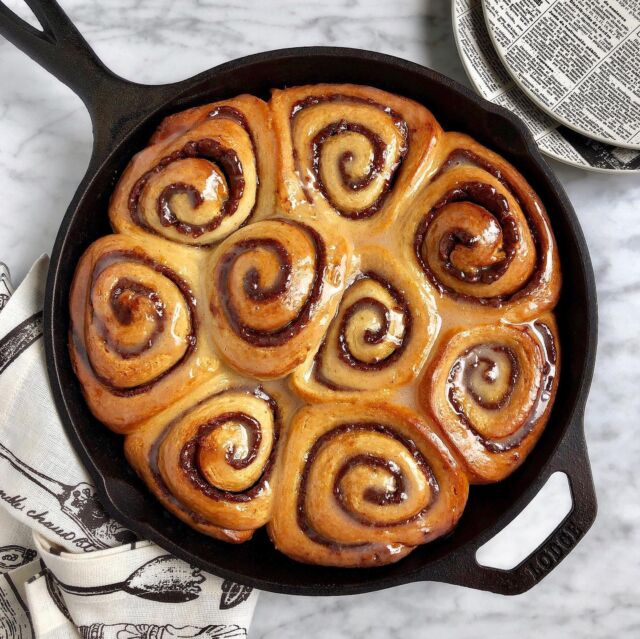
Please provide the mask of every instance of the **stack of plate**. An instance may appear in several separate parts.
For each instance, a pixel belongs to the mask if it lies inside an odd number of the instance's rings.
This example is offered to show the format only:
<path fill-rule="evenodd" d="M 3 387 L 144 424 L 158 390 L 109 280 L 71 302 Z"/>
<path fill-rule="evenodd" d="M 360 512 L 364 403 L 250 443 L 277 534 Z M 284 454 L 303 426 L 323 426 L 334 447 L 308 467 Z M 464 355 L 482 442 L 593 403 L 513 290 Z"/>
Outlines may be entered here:
<path fill-rule="evenodd" d="M 457 47 L 467 74 L 474 87 L 483 97 L 512 111 L 528 126 L 542 152 L 559 161 L 585 169 L 605 172 L 640 173 L 640 3 L 636 0 L 608 0 L 604 2 L 589 0 L 452 0 L 453 25 Z"/>

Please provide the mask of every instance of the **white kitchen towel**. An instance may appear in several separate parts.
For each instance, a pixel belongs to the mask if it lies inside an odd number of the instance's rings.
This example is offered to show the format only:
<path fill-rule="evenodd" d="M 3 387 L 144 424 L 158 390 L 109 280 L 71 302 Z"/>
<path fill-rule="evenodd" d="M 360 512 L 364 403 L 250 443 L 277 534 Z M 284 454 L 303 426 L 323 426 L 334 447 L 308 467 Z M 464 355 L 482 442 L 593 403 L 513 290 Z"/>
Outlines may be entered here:
<path fill-rule="evenodd" d="M 70 444 L 56 412 L 47 379 L 42 331 L 42 310 L 48 258 L 41 257 L 0 312 L 0 639 L 9 638 L 171 639 L 180 637 L 219 638 L 246 637 L 258 595 L 250 588 L 210 575 L 176 558 L 149 541 L 137 541 L 132 533 L 109 517 L 98 502 L 93 485 Z"/>

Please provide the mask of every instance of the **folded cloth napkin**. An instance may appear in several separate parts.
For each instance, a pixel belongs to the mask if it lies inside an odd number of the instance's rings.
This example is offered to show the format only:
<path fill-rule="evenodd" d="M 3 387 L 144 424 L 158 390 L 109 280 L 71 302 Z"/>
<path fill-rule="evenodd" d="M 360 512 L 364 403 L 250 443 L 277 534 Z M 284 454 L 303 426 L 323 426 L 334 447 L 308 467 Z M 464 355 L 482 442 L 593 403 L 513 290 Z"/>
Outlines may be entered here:
<path fill-rule="evenodd" d="M 0 262 L 0 396 L 0 639 L 42 638 L 47 639 L 167 639 L 193 637 L 201 639 L 246 637 L 259 593 L 249 588 L 211 575 L 176 558 L 149 541 L 138 541 L 131 532 L 106 515 L 96 497 L 95 489 L 70 444 L 56 412 L 47 380 L 42 332 L 42 308 L 48 259 L 45 255 L 37 261 L 15 293 Z"/>

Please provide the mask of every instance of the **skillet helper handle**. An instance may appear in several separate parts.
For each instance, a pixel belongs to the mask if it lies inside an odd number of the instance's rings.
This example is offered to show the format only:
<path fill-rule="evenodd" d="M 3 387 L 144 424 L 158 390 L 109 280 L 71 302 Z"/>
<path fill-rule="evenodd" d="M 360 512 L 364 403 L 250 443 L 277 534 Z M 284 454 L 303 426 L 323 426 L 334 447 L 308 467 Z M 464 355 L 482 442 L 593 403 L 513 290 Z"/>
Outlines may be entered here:
<path fill-rule="evenodd" d="M 450 556 L 442 569 L 442 575 L 434 577 L 441 581 L 507 595 L 521 594 L 534 586 L 551 572 L 572 551 L 594 522 L 597 511 L 597 501 L 587 452 L 582 414 L 578 416 L 579 423 L 570 427 L 553 458 L 543 472 L 545 481 L 555 472 L 564 472 L 568 479 L 573 503 L 570 511 L 547 538 L 516 567 L 506 570 L 480 565 L 475 558 L 478 548 L 490 539 L 485 539 L 478 545 L 462 552 L 458 562 Z M 432 574 L 426 578 L 434 579 Z"/>
<path fill-rule="evenodd" d="M 115 74 L 104 65 L 63 10 L 55 0 L 24 0 L 42 26 L 42 31 L 35 28 L 14 13 L 0 0 L 0 34 L 74 91 L 82 100 L 90 113 L 94 135 L 94 159 L 100 156 L 127 131 L 130 125 L 138 121 L 164 98 L 165 87 L 144 85 L 133 83 Z"/>

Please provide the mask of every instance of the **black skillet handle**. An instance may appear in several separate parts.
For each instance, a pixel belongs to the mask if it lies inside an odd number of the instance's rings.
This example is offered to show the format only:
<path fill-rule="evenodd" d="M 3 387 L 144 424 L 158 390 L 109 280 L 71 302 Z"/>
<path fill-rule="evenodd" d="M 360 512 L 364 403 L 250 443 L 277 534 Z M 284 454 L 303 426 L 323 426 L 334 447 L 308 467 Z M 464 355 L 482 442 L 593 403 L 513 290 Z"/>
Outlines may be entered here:
<path fill-rule="evenodd" d="M 42 26 L 42 31 L 35 28 L 16 15 L 0 0 L 0 34 L 28 55 L 35 61 L 72 89 L 83 101 L 90 113 L 94 134 L 94 160 L 102 155 L 129 127 L 148 113 L 168 95 L 170 85 L 158 86 L 141 85 L 130 82 L 114 74 L 103 64 L 65 13 L 55 0 L 25 0 Z"/>
<path fill-rule="evenodd" d="M 556 471 L 564 472 L 568 477 L 573 504 L 570 512 L 547 538 L 526 558 L 517 566 L 509 571 L 480 565 L 476 559 L 476 551 L 492 537 L 490 536 L 475 545 L 469 544 L 454 557 L 448 556 L 442 564 L 430 567 L 428 574 L 421 576 L 426 580 L 435 580 L 508 595 L 520 594 L 530 589 L 552 571 L 573 549 L 585 534 L 595 520 L 597 509 L 597 502 L 584 435 L 583 417 L 580 413 L 576 423 L 572 424 L 552 459 L 543 472 L 544 481 Z"/>

